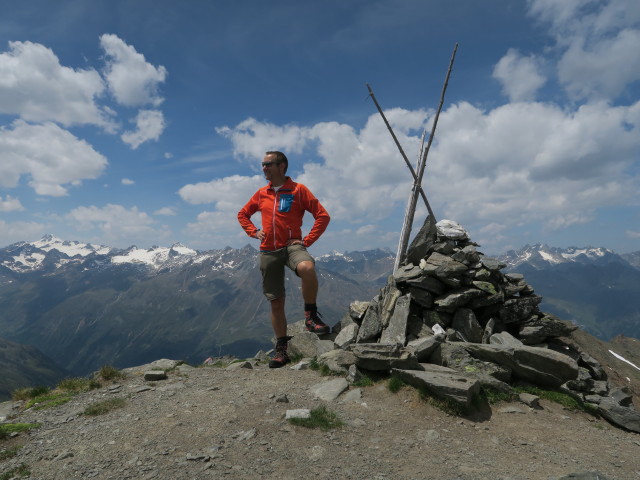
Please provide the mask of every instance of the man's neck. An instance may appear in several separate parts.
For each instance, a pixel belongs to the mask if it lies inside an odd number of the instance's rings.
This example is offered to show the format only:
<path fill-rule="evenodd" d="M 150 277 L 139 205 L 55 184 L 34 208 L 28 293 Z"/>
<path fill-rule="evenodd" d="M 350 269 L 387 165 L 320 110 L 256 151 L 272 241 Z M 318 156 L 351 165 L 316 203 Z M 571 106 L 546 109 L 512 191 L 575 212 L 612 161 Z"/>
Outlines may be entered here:
<path fill-rule="evenodd" d="M 286 177 L 281 177 L 283 178 L 272 179 L 271 182 L 271 186 L 277 188 L 283 186 L 286 181 Z"/>

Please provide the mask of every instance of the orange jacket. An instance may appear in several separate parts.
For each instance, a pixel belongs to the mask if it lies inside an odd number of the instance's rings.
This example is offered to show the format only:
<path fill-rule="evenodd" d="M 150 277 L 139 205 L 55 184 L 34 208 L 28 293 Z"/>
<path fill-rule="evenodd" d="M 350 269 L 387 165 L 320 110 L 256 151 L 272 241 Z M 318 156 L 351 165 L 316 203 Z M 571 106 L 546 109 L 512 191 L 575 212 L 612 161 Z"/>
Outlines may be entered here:
<path fill-rule="evenodd" d="M 273 251 L 287 246 L 291 240 L 302 240 L 305 247 L 309 247 L 317 240 L 324 231 L 329 223 L 330 217 L 328 213 L 307 187 L 302 184 L 292 181 L 290 177 L 286 177 L 286 181 L 276 193 L 271 184 L 258 190 L 238 213 L 238 221 L 248 235 L 255 238 L 259 230 L 250 219 L 253 214 L 260 210 L 262 218 L 262 229 L 266 235 L 260 246 L 260 251 Z M 315 219 L 314 225 L 307 236 L 303 238 L 301 230 L 302 222 L 305 211 L 309 211 Z"/>

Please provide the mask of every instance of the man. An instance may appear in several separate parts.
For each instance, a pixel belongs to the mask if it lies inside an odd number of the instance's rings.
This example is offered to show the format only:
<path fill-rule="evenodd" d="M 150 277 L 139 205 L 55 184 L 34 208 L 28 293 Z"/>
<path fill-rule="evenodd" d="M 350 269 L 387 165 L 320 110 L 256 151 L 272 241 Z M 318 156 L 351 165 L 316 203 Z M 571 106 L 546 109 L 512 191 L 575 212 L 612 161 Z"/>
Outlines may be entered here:
<path fill-rule="evenodd" d="M 330 220 L 327 212 L 306 186 L 293 181 L 286 174 L 288 167 L 288 158 L 280 151 L 268 151 L 263 159 L 262 168 L 265 177 L 270 183 L 256 192 L 238 214 L 238 222 L 249 236 L 260 240 L 260 268 L 263 280 L 263 292 L 271 305 L 271 320 L 276 338 L 276 353 L 268 365 L 272 368 L 282 367 L 290 361 L 287 351 L 287 346 L 290 339 L 287 335 L 287 323 L 285 315 L 285 298 L 284 269 L 285 265 L 292 270 L 301 278 L 303 299 L 305 303 L 305 325 L 307 330 L 320 335 L 328 333 L 330 329 L 322 320 L 317 310 L 316 301 L 318 286 L 314 260 L 306 249 L 314 243 L 325 230 Z M 315 220 L 309 234 L 303 238 L 301 230 L 302 222 L 305 211 L 310 212 Z M 262 217 L 262 228 L 258 229 L 250 220 L 251 216 L 259 210 Z"/>

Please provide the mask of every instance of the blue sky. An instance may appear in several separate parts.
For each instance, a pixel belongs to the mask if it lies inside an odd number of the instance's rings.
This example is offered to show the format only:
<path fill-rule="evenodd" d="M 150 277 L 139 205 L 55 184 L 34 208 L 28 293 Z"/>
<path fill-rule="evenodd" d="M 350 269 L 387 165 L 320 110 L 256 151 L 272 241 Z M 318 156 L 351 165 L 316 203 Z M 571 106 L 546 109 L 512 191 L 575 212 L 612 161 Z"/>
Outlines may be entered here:
<path fill-rule="evenodd" d="M 203 1 L 93 1 L 0 0 L 0 245 L 36 239 L 49 232 L 61 238 L 121 247 L 182 244 L 202 250 L 258 243 L 243 234 L 235 214 L 264 181 L 258 166 L 266 150 L 280 149 L 289 156 L 291 177 L 309 186 L 333 217 L 329 228 L 312 249 L 315 254 L 382 247 L 396 249 L 412 178 L 366 91 L 369 82 L 412 163 L 417 158 L 422 131 L 430 130 L 454 44 L 460 45 L 422 183 L 438 220 L 446 218 L 462 223 L 485 253 L 495 254 L 537 242 L 558 246 L 603 246 L 620 253 L 640 250 L 640 5 L 636 0 L 477 0 Z M 427 214 L 420 201 L 415 224 L 421 224 Z"/>

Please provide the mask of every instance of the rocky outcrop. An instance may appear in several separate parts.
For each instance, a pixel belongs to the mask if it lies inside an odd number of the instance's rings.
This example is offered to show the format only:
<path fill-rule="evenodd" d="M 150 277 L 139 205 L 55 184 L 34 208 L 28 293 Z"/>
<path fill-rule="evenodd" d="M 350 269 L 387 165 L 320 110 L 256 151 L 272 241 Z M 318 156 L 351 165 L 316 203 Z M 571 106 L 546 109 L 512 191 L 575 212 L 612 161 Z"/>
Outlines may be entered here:
<path fill-rule="evenodd" d="M 501 273 L 505 264 L 480 252 L 465 230 L 455 222 L 444 220 L 435 224 L 428 218 L 410 246 L 405 262 L 390 276 L 386 285 L 371 302 L 354 302 L 335 330 L 333 347 L 353 353 L 355 367 L 359 369 L 393 371 L 407 383 L 423 387 L 433 394 L 467 406 L 480 385 L 503 390 L 518 382 L 565 391 L 581 401 L 597 405 L 601 415 L 613 423 L 631 431 L 640 431 L 639 416 L 630 403 L 626 405 L 611 393 L 604 369 L 586 352 L 578 351 L 566 338 L 577 326 L 539 310 L 541 299 L 520 273 Z M 317 346 L 319 355 L 326 352 L 326 340 L 313 340 Z M 435 371 L 425 368 L 425 364 L 446 368 Z M 314 347 L 308 345 L 304 354 L 312 352 Z M 348 369 L 349 365 L 341 364 L 341 370 Z"/>

